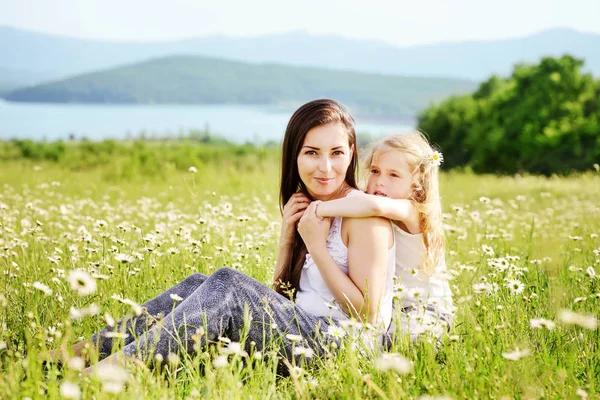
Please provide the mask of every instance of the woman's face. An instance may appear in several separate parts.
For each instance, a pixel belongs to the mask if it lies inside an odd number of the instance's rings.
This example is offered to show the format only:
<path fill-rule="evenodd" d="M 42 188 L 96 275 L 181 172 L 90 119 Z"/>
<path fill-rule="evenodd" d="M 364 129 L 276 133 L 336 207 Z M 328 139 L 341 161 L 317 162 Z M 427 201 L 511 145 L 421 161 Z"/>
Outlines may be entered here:
<path fill-rule="evenodd" d="M 344 186 L 346 174 L 351 161 L 354 148 L 349 146 L 349 139 L 347 130 L 342 123 L 331 123 L 315 127 L 308 131 L 297 159 L 299 175 L 309 194 L 314 200 L 327 200 L 335 197 Z"/>

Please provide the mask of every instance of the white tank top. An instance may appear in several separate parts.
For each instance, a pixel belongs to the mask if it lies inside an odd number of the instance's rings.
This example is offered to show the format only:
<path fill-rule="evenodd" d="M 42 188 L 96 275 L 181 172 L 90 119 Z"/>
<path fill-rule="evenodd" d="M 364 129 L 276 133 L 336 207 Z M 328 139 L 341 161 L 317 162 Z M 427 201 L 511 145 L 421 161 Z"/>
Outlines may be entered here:
<path fill-rule="evenodd" d="M 349 317 L 336 302 L 323 279 L 317 266 L 311 256 L 307 253 L 300 278 L 300 288 L 296 297 L 296 304 L 313 315 L 330 317 L 334 319 L 348 319 Z M 388 250 L 388 257 L 385 287 L 376 321 L 376 327 L 386 329 L 391 321 L 393 297 L 393 281 L 395 266 L 395 257 L 396 253 L 395 244 Z M 348 276 L 348 249 L 344 243 L 341 235 L 342 217 L 334 217 L 332 223 L 327 240 L 327 249 L 332 258 L 343 272 Z M 347 196 L 363 192 L 353 189 Z"/>
<path fill-rule="evenodd" d="M 396 288 L 402 290 L 398 294 L 403 308 L 421 304 L 432 305 L 440 312 L 448 314 L 453 314 L 452 294 L 449 284 L 445 265 L 439 265 L 431 276 L 427 272 L 420 268 L 425 259 L 426 251 L 422 234 L 410 234 L 393 224 L 396 250 L 396 266 L 395 270 L 396 278 Z"/>

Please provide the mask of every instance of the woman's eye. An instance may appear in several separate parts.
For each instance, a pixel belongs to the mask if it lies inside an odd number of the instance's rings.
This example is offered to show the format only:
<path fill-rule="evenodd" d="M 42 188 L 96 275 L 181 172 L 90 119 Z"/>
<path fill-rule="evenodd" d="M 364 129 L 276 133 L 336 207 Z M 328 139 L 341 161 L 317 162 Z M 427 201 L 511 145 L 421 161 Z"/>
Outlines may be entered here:
<path fill-rule="evenodd" d="M 307 150 L 305 154 L 310 155 L 316 155 L 316 151 L 312 150 L 309 150 L 308 152 Z"/>
<path fill-rule="evenodd" d="M 334 150 L 333 155 L 343 155 L 344 153 L 343 151 L 337 150 L 339 151 L 335 151 Z"/>

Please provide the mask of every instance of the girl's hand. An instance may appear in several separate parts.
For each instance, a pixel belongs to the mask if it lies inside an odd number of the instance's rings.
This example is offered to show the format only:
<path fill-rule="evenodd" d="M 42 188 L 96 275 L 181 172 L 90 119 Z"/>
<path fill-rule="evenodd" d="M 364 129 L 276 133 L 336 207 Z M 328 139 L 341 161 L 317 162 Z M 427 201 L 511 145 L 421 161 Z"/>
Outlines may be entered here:
<path fill-rule="evenodd" d="M 293 194 L 283 208 L 280 242 L 287 244 L 293 243 L 296 226 L 299 220 L 303 215 L 310 202 L 308 198 L 303 194 L 298 192 L 298 193 Z"/>
<path fill-rule="evenodd" d="M 312 254 L 314 251 L 325 250 L 326 252 L 326 244 L 331 224 L 331 218 L 326 218 L 322 219 L 316 216 L 316 208 L 318 204 L 317 202 L 312 202 L 305 211 L 298 224 L 298 230 L 307 248 L 308 252 Z"/>

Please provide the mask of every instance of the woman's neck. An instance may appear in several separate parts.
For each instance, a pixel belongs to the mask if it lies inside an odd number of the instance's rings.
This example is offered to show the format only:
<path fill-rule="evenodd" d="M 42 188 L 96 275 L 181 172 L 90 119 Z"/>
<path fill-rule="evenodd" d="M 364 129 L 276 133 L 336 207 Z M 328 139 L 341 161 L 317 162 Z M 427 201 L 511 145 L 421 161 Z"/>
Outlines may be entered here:
<path fill-rule="evenodd" d="M 345 197 L 351 191 L 356 189 L 352 187 L 345 182 L 344 182 L 342 186 L 338 189 L 329 195 L 327 196 L 311 196 L 315 200 L 326 201 L 333 200 Z"/>

